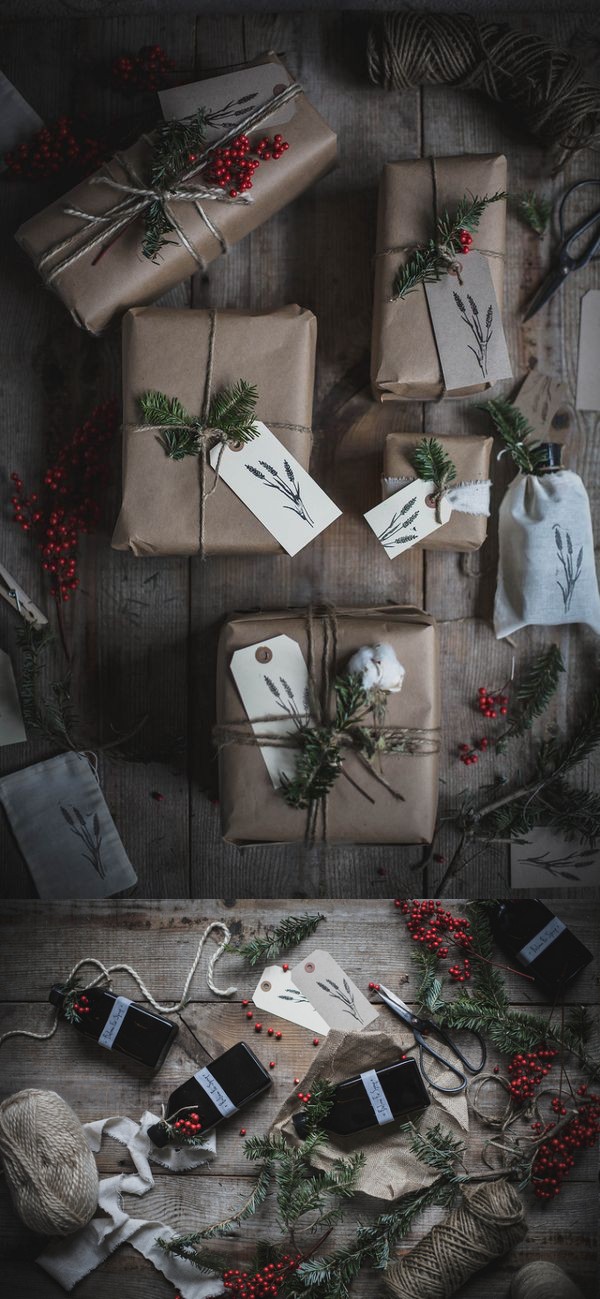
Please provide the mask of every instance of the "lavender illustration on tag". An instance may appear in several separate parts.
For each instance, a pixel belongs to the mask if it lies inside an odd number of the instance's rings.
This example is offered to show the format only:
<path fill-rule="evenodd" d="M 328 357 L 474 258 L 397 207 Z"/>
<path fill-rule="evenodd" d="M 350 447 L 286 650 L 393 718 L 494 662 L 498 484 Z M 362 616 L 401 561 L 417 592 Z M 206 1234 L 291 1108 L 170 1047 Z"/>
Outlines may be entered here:
<path fill-rule="evenodd" d="M 406 532 L 418 517 L 419 511 L 414 511 L 409 517 L 405 517 L 415 504 L 417 497 L 413 497 L 398 511 L 394 514 L 386 526 L 377 536 L 382 545 L 387 549 L 392 549 L 397 546 L 409 543 L 418 539 L 416 531 Z"/>
<path fill-rule="evenodd" d="M 65 805 L 60 804 L 60 810 L 72 833 L 81 840 L 86 850 L 81 854 L 91 865 L 101 879 L 107 878 L 105 868 L 101 855 L 102 837 L 99 818 L 97 813 L 91 814 L 91 828 L 88 824 L 90 816 L 86 817 L 77 807 L 72 806 L 72 814 Z"/>
<path fill-rule="evenodd" d="M 303 703 L 304 707 L 302 713 L 299 708 L 293 690 L 286 679 L 280 675 L 279 681 L 286 698 L 283 697 L 282 692 L 270 676 L 263 674 L 264 681 L 268 689 L 273 696 L 278 706 L 299 724 L 304 716 L 310 712 L 309 692 L 307 687 L 304 693 Z"/>
<path fill-rule="evenodd" d="M 297 989 L 289 986 L 286 991 L 278 994 L 278 999 L 293 1002 L 296 1004 L 302 1004 L 300 1003 L 308 1004 L 308 999 Z"/>
<path fill-rule="evenodd" d="M 302 499 L 300 487 L 290 463 L 284 459 L 283 464 L 287 481 L 280 475 L 276 468 L 261 460 L 259 462 L 265 472 L 264 473 L 253 465 L 245 465 L 247 471 L 264 483 L 265 487 L 273 489 L 282 495 L 288 502 L 283 508 L 292 511 L 312 528 L 314 527 L 314 521 L 311 517 Z"/>
<path fill-rule="evenodd" d="M 341 1002 L 345 1011 L 351 1015 L 360 1025 L 363 1021 L 356 1008 L 355 1000 L 353 992 L 348 980 L 344 977 L 343 982 L 343 990 L 333 979 L 327 979 L 325 983 L 317 980 L 317 986 L 330 996 L 335 999 Z"/>
<path fill-rule="evenodd" d="M 466 294 L 469 310 L 458 293 L 454 291 L 453 297 L 464 324 L 468 327 L 472 334 L 475 346 L 468 344 L 469 349 L 473 354 L 481 371 L 483 378 L 487 378 L 488 349 L 493 333 L 493 309 L 492 304 L 488 307 L 485 318 L 485 323 L 483 327 L 478 307 L 472 295 Z"/>
<path fill-rule="evenodd" d="M 554 535 L 558 560 L 562 566 L 564 577 L 564 583 L 557 577 L 557 584 L 562 592 L 564 612 L 569 612 L 576 584 L 581 575 L 583 556 L 583 545 L 579 550 L 575 561 L 574 556 L 574 548 L 570 533 L 566 530 L 564 541 L 559 525 L 554 525 Z"/>
<path fill-rule="evenodd" d="M 590 855 L 583 848 L 574 850 L 570 853 L 551 857 L 549 850 L 540 854 L 520 858 L 520 864 L 532 866 L 538 868 L 551 877 L 575 881 L 581 880 L 578 872 L 595 865 L 595 854 Z"/>

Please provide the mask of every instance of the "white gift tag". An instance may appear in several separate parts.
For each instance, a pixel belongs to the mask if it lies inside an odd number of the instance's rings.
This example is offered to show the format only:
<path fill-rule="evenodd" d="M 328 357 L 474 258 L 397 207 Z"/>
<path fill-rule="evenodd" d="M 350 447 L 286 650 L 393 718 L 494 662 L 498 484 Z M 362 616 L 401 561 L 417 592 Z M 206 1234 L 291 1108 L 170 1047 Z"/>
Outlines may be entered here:
<path fill-rule="evenodd" d="M 315 950 L 295 966 L 291 973 L 293 981 L 324 1019 L 330 1029 L 361 1030 L 378 1018 L 378 1012 L 330 954 L 324 950 Z"/>
<path fill-rule="evenodd" d="M 265 968 L 251 1000 L 257 1008 L 317 1033 L 326 1036 L 329 1030 L 327 1023 L 293 981 L 289 972 L 283 970 L 279 964 Z"/>
<path fill-rule="evenodd" d="M 588 843 L 580 838 L 568 839 L 551 828 L 540 826 L 530 830 L 524 838 L 511 842 L 511 888 L 535 888 L 542 887 L 563 888 L 577 886 L 597 887 L 600 883 L 600 847 L 590 848 Z"/>
<path fill-rule="evenodd" d="M 193 83 L 160 91 L 158 95 L 163 116 L 167 120 L 182 119 L 193 115 L 200 106 L 213 116 L 218 114 L 218 119 L 208 126 L 206 136 L 208 144 L 220 137 L 239 121 L 243 120 L 250 113 L 268 103 L 269 99 L 281 93 L 293 80 L 287 69 L 278 63 L 269 62 Z M 288 122 L 293 118 L 296 108 L 295 102 L 290 101 L 261 122 L 259 130 Z"/>
<path fill-rule="evenodd" d="M 431 500 L 435 485 L 430 481 L 414 479 L 366 513 L 364 517 L 391 559 L 411 548 L 415 544 L 437 530 L 451 518 L 452 509 L 446 497 L 442 497 L 440 504 L 440 523 L 436 519 L 435 503 Z"/>
<path fill-rule="evenodd" d="M 600 352 L 600 288 L 586 292 L 581 301 L 578 360 L 576 402 L 576 410 L 600 411 L 600 367 L 598 363 Z"/>
<path fill-rule="evenodd" d="M 309 720 L 308 671 L 304 657 L 298 643 L 286 635 L 281 635 L 235 651 L 231 661 L 231 671 L 255 735 L 282 737 L 294 735 L 297 725 Z M 261 745 L 260 750 L 275 789 L 280 786 L 282 773 L 289 778 L 294 776 L 296 768 L 296 751 L 292 743 L 291 747 Z"/>
<path fill-rule="evenodd" d="M 473 250 L 467 257 L 458 258 L 461 284 L 457 275 L 450 273 L 442 275 L 440 280 L 425 284 L 425 290 L 446 389 L 450 391 L 487 383 L 492 384 L 500 379 L 513 377 L 499 308 L 486 256 Z"/>
<path fill-rule="evenodd" d="M 214 469 L 219 463 L 219 476 L 236 494 L 290 555 L 294 555 L 315 538 L 342 513 L 265 424 L 256 421 L 260 435 L 236 450 L 216 445 L 210 453 L 210 463 Z"/>
<path fill-rule="evenodd" d="M 22 714 L 20 702 L 10 657 L 4 650 L 0 650 L 0 746 L 23 742 L 27 740 Z"/>
<path fill-rule="evenodd" d="M 564 434 L 551 427 L 556 412 L 569 401 L 568 389 L 563 382 L 534 369 L 529 371 L 519 390 L 514 402 L 531 426 L 536 440 L 560 442 L 564 440 Z"/>

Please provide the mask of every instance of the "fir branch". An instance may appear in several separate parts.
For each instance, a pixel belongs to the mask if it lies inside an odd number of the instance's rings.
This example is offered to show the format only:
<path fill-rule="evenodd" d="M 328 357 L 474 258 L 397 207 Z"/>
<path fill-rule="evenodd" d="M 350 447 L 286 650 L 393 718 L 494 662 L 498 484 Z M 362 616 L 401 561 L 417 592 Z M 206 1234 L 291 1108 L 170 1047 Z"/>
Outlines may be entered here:
<path fill-rule="evenodd" d="M 450 1180 L 454 1177 L 456 1161 L 461 1160 L 465 1150 L 465 1144 L 448 1130 L 437 1124 L 421 1132 L 410 1122 L 402 1126 L 401 1130 L 410 1134 L 410 1147 L 412 1152 L 419 1160 Z"/>
<path fill-rule="evenodd" d="M 145 423 L 162 429 L 159 440 L 169 458 L 176 460 L 199 455 L 202 449 L 207 430 L 214 430 L 219 433 L 222 442 L 237 445 L 248 443 L 260 434 L 253 417 L 259 396 L 256 387 L 242 379 L 232 386 L 223 388 L 213 396 L 209 409 L 207 422 L 189 414 L 178 398 L 172 398 L 159 391 L 150 391 L 142 395 L 139 401 L 142 416 Z"/>
<path fill-rule="evenodd" d="M 460 201 L 452 219 L 446 210 L 437 221 L 434 237 L 413 252 L 405 265 L 397 269 L 392 286 L 393 299 L 403 298 L 422 284 L 438 281 L 449 270 L 455 256 L 461 254 L 460 230 L 475 233 L 486 208 L 493 203 L 507 198 L 506 192 L 497 192 L 490 196 L 465 195 Z"/>
<path fill-rule="evenodd" d="M 71 677 L 70 671 L 62 678 L 50 684 L 49 693 L 42 693 L 41 677 L 46 665 L 49 652 L 56 639 L 47 625 L 39 628 L 27 622 L 18 632 L 17 639 L 22 658 L 20 690 L 23 718 L 26 725 L 40 734 L 49 742 L 74 750 L 79 747 L 72 735 L 77 722 L 70 695 Z"/>
<path fill-rule="evenodd" d="M 276 926 L 267 927 L 264 935 L 255 937 L 245 944 L 239 946 L 229 945 L 227 950 L 245 958 L 254 966 L 261 960 L 269 961 L 296 946 L 315 933 L 318 926 L 326 917 L 323 913 L 313 914 L 305 913 L 299 917 L 291 915 L 281 919 Z"/>
<path fill-rule="evenodd" d="M 510 739 L 524 735 L 532 726 L 534 721 L 543 714 L 549 705 L 558 687 L 560 675 L 566 670 L 559 647 L 553 644 L 536 656 L 531 666 L 520 682 L 517 691 L 518 710 L 507 729 L 497 739 L 495 744 L 496 752 L 504 752 Z"/>
<path fill-rule="evenodd" d="M 153 132 L 150 178 L 152 188 L 162 191 L 174 185 L 190 167 L 190 157 L 202 153 L 206 137 L 207 115 L 200 107 L 193 116 L 184 120 L 162 120 Z M 159 253 L 165 245 L 176 242 L 165 237 L 175 229 L 163 203 L 157 200 L 149 204 L 144 214 L 144 235 L 142 243 L 142 255 L 152 261 L 156 261 Z"/>
<path fill-rule="evenodd" d="M 412 462 L 419 478 L 425 481 L 432 481 L 437 492 L 443 492 L 456 477 L 456 467 L 438 440 L 434 438 L 423 438 L 416 446 L 412 454 Z"/>
<path fill-rule="evenodd" d="M 208 427 L 218 429 L 227 440 L 238 443 L 247 443 L 259 435 L 255 423 L 255 413 L 258 400 L 258 389 L 244 380 L 239 380 L 235 385 L 221 389 L 211 400 L 208 417 Z"/>
<path fill-rule="evenodd" d="M 517 209 L 523 221 L 541 238 L 547 230 L 552 210 L 551 202 L 547 198 L 532 191 L 519 196 L 517 203 Z"/>
<path fill-rule="evenodd" d="M 334 1103 L 336 1089 L 336 1085 L 325 1079 L 319 1079 L 312 1084 L 310 1099 L 304 1106 L 304 1113 L 306 1120 L 306 1129 L 309 1134 L 322 1129 L 325 1121 Z"/>
<path fill-rule="evenodd" d="M 496 398 L 480 405 L 480 408 L 488 413 L 494 424 L 496 430 L 521 473 L 539 476 L 547 467 L 547 454 L 542 444 L 535 440 L 535 434 L 533 429 L 517 406 L 504 398 Z"/>

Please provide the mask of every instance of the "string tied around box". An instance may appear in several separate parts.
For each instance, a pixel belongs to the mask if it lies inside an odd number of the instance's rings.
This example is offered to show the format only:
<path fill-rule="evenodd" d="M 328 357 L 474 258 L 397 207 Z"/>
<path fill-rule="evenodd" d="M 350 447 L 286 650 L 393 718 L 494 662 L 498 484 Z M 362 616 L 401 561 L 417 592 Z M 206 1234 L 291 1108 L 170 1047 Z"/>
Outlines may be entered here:
<path fill-rule="evenodd" d="M 227 240 L 202 205 L 206 200 L 245 205 L 252 201 L 247 194 L 231 197 L 218 186 L 193 181 L 203 169 L 214 150 L 225 147 L 235 138 L 253 129 L 303 92 L 302 86 L 295 81 L 264 104 L 254 109 L 200 152 L 174 184 L 147 184 L 137 174 L 129 159 L 117 153 L 114 160 L 121 169 L 125 180 L 113 175 L 110 162 L 88 181 L 91 185 L 107 187 L 120 197 L 104 213 L 96 213 L 74 206 L 66 206 L 63 210 L 64 215 L 76 218 L 81 225 L 74 232 L 50 246 L 37 260 L 37 269 L 46 283 L 51 286 L 58 276 L 84 256 L 98 249 L 97 261 L 126 228 L 140 216 L 147 217 L 149 210 L 158 208 L 166 221 L 165 229 L 172 231 L 193 259 L 198 270 L 205 271 L 205 262 L 195 248 L 173 210 L 172 204 L 179 202 L 192 205 L 225 254 L 228 250 Z M 152 135 L 141 137 L 152 152 L 153 146 Z"/>
<path fill-rule="evenodd" d="M 174 1004 L 163 1004 L 156 1000 L 137 971 L 128 964 L 122 963 L 106 966 L 96 957 L 83 957 L 74 966 L 65 983 L 65 989 L 76 997 L 78 988 L 77 977 L 82 967 L 92 967 L 100 971 L 97 976 L 85 984 L 86 988 L 92 988 L 102 984 L 110 987 L 113 974 L 125 973 L 136 983 L 143 998 L 158 1012 L 164 1014 L 179 1013 L 190 1001 L 190 988 L 199 964 L 206 941 L 214 931 L 218 931 L 224 936 L 208 963 L 206 977 L 208 987 L 216 996 L 231 997 L 238 991 L 235 985 L 224 989 L 216 984 L 214 974 L 216 964 L 231 943 L 231 932 L 223 922 L 211 922 L 206 928 L 200 938 L 195 955 L 185 980 L 181 997 Z M 0 1036 L 0 1047 L 11 1038 L 25 1037 L 41 1041 L 49 1040 L 56 1032 L 61 1015 L 57 1008 L 50 1030 L 40 1033 L 20 1028 L 11 1030 Z"/>

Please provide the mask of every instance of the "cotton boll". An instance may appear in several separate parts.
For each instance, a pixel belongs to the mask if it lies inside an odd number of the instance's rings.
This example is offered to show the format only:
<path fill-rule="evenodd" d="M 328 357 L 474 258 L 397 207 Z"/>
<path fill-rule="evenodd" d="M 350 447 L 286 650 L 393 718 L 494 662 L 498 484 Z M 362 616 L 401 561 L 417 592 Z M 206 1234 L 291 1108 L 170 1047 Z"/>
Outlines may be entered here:
<path fill-rule="evenodd" d="M 391 693 L 395 693 L 401 690 L 405 674 L 405 670 L 398 660 L 392 646 L 386 643 L 373 646 L 361 647 L 350 659 L 348 665 L 348 673 L 360 675 L 363 687 L 367 690 L 374 687 Z"/>

